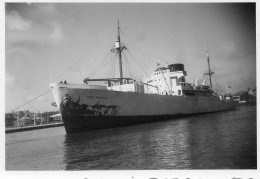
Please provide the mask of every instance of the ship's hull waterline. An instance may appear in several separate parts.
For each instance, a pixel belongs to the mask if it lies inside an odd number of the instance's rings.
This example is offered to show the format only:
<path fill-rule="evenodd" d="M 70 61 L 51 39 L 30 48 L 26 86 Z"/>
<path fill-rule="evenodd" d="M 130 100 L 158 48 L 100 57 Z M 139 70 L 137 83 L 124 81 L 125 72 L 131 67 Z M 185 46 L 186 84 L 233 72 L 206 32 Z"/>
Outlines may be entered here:
<path fill-rule="evenodd" d="M 235 102 L 228 102 L 220 100 L 217 96 L 176 96 L 128 92 L 112 91 L 102 87 L 98 88 L 95 86 L 83 84 L 84 85 L 76 85 L 52 83 L 50 85 L 55 101 L 60 109 L 63 122 L 67 133 L 73 133 L 83 131 L 95 130 L 130 125 L 176 118 L 206 113 L 210 113 L 234 109 L 236 105 Z"/>

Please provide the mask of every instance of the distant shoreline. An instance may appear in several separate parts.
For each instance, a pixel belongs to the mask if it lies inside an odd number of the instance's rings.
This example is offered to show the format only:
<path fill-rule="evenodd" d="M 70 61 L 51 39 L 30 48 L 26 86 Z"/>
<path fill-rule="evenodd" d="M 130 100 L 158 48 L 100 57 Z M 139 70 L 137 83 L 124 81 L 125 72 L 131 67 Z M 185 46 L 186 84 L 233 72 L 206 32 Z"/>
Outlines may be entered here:
<path fill-rule="evenodd" d="M 63 126 L 63 123 L 54 123 L 52 124 L 37 125 L 35 126 L 25 126 L 17 128 L 13 128 L 5 129 L 5 133 L 9 133 L 20 132 L 32 130 L 41 129 L 55 127 Z"/>

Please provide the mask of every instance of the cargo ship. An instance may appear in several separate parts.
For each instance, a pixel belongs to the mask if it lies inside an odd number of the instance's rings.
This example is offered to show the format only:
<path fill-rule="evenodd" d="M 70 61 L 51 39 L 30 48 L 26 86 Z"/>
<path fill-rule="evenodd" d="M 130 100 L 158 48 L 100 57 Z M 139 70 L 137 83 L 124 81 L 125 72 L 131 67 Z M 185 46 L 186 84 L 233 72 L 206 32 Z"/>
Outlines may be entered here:
<path fill-rule="evenodd" d="M 79 132 L 117 127 L 163 120 L 172 119 L 200 114 L 217 112 L 234 109 L 236 104 L 233 100 L 228 100 L 222 95 L 215 93 L 212 89 L 212 84 L 211 77 L 213 73 L 210 68 L 209 54 L 207 52 L 208 70 L 206 74 L 209 77 L 210 85 L 193 84 L 186 82 L 185 78 L 187 75 L 183 64 L 178 63 L 169 65 L 165 67 L 157 66 L 157 69 L 148 76 L 145 76 L 142 81 L 130 78 L 123 78 L 122 61 L 122 52 L 127 48 L 120 42 L 120 28 L 118 23 L 118 33 L 115 47 L 110 51 L 118 55 L 120 74 L 119 78 L 85 79 L 82 84 L 60 83 L 52 83 L 49 85 L 58 108 L 59 108 L 65 128 L 67 134 Z"/>

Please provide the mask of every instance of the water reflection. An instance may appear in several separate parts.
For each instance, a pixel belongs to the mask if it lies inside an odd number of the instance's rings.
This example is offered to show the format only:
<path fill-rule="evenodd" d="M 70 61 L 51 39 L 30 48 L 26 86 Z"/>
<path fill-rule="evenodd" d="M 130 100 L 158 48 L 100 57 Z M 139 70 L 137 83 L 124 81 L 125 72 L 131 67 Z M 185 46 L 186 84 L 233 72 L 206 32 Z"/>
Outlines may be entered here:
<path fill-rule="evenodd" d="M 190 154 L 188 147 L 189 134 L 187 129 L 187 122 L 179 120 L 178 122 L 173 124 L 172 121 L 168 121 L 160 123 L 154 123 L 129 127 L 88 132 L 70 135 L 67 135 L 64 141 L 65 152 L 64 156 L 64 160 L 67 170 L 96 169 L 163 169 L 184 168 L 188 168 L 190 164 L 188 159 Z"/>
<path fill-rule="evenodd" d="M 66 165 L 66 170 L 101 169 L 231 169 L 256 168 L 256 112 L 239 111 L 228 112 L 197 116 L 175 120 L 164 121 L 160 122 L 134 126 L 81 133 L 66 136 L 64 140 L 64 162 Z"/>
<path fill-rule="evenodd" d="M 252 169 L 256 168 L 256 125 L 254 121 L 256 121 L 256 114 L 249 111 L 241 111 L 237 110 L 223 113 L 218 113 L 202 116 L 204 117 L 198 116 L 193 118 L 194 123 L 189 123 L 189 132 L 192 137 L 190 141 L 191 153 L 191 168 L 196 169 L 248 169 L 248 168 Z"/>
<path fill-rule="evenodd" d="M 220 113 L 209 114 L 180 119 L 127 127 L 67 135 L 65 133 L 64 127 L 59 127 L 8 134 L 5 135 L 5 147 L 6 170 L 85 170 L 89 169 L 93 170 L 110 169 L 256 169 L 257 165 L 256 140 L 256 108 L 244 106 L 237 110 Z"/>

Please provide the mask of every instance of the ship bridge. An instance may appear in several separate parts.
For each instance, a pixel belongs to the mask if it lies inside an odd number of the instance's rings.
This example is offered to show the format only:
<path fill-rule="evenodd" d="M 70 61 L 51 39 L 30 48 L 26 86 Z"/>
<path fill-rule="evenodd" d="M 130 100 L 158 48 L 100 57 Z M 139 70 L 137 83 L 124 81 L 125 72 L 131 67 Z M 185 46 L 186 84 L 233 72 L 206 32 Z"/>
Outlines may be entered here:
<path fill-rule="evenodd" d="M 190 83 L 186 82 L 185 78 L 187 75 L 187 71 L 184 70 L 184 65 L 179 63 L 175 64 L 171 64 L 167 66 L 169 67 L 158 67 L 155 71 L 151 73 L 151 75 L 144 78 L 144 83 L 154 86 L 158 86 L 158 89 L 152 88 L 148 85 L 145 89 L 145 93 L 152 94 L 168 95 L 179 96 L 195 96 L 193 95 L 205 96 L 212 95 L 212 91 L 210 90 L 209 86 L 203 85 L 197 85 Z"/>
<path fill-rule="evenodd" d="M 150 85 L 157 86 L 158 90 L 153 89 L 155 88 L 148 87 L 145 91 L 145 92 L 150 94 L 157 93 L 158 93 L 162 95 L 176 95 L 180 96 L 183 95 L 182 92 L 183 88 L 187 88 L 188 84 L 187 86 L 185 82 L 185 77 L 187 73 L 188 72 L 184 71 L 184 66 L 185 65 L 177 63 L 179 64 L 172 64 L 167 66 L 169 67 L 159 67 L 153 72 L 152 72 L 150 76 L 144 78 L 144 82 Z"/>

